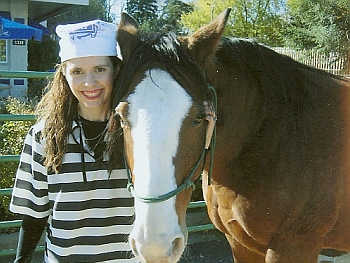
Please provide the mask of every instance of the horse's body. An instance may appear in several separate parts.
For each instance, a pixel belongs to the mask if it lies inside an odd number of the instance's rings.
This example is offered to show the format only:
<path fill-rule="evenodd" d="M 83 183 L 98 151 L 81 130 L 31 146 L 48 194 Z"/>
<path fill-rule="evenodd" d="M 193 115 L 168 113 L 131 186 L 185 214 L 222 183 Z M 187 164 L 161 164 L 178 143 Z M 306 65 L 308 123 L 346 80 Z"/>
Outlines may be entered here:
<path fill-rule="evenodd" d="M 205 75 L 207 82 L 214 87 L 217 93 L 217 125 L 215 156 L 212 167 L 208 154 L 203 175 L 203 190 L 210 218 L 217 228 L 225 234 L 232 248 L 235 263 L 291 263 L 316 262 L 322 248 L 350 251 L 350 86 L 349 81 L 301 64 L 254 42 L 220 38 L 228 15 L 227 11 L 206 27 L 201 28 L 189 37 L 178 38 L 179 43 L 167 35 L 153 38 L 156 42 L 163 38 L 161 46 L 148 39 L 154 49 L 153 62 L 140 62 L 146 55 L 141 48 L 143 42 L 139 39 L 135 25 L 124 15 L 118 32 L 121 49 L 126 66 L 120 78 L 120 92 L 116 98 L 117 112 L 121 117 L 124 134 L 127 160 L 134 182 L 135 193 L 144 197 L 163 195 L 173 190 L 184 181 L 197 162 L 202 163 L 200 158 L 205 141 L 207 113 L 213 110 L 210 106 L 214 101 L 201 73 Z M 185 246 L 187 235 L 185 223 L 185 213 L 191 190 L 187 189 L 163 202 L 146 203 L 137 197 L 135 201 L 136 215 L 135 226 L 129 238 L 135 253 L 143 262 L 177 262 Z M 198 176 L 202 169 L 198 166 L 191 180 Z M 210 182 L 207 175 L 211 168 L 212 173 Z"/>

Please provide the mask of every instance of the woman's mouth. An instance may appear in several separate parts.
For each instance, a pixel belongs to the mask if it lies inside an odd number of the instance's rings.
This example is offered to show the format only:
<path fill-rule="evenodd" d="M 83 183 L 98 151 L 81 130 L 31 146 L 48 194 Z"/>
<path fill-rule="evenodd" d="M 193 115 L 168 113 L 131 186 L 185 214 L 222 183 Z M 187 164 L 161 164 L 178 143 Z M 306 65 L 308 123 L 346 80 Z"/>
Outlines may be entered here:
<path fill-rule="evenodd" d="M 81 92 L 85 98 L 90 99 L 88 100 L 93 100 L 98 98 L 102 92 L 103 89 L 99 89 L 95 90 L 85 90 Z"/>

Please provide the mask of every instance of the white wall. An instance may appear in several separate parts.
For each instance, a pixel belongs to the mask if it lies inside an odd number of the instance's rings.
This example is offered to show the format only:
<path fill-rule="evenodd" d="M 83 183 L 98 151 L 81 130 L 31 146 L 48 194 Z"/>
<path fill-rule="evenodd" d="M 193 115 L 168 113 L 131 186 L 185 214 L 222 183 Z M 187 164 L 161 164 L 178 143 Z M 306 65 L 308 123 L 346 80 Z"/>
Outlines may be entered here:
<path fill-rule="evenodd" d="M 27 61 L 28 57 L 28 53 L 27 46 L 28 40 L 25 40 L 25 45 L 13 45 L 11 40 L 7 40 L 7 44 L 8 60 L 6 63 L 0 63 L 0 70 L 26 71 L 28 63 Z M 18 0 L 0 0 L 0 10 L 10 12 L 12 20 L 16 18 L 20 18 L 24 19 L 26 25 L 27 24 L 28 14 L 28 1 Z M 9 96 L 18 97 L 24 97 L 27 89 L 27 79 L 11 79 L 10 81 L 11 89 L 1 91 L 0 94 L 1 97 Z"/>

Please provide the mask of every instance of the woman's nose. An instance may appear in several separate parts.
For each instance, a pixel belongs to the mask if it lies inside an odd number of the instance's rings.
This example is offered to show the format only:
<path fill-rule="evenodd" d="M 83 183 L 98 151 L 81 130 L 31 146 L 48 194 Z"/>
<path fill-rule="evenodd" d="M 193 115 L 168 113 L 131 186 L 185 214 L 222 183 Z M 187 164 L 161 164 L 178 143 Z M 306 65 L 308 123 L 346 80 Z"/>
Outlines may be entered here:
<path fill-rule="evenodd" d="M 94 86 L 96 81 L 94 75 L 90 73 L 86 73 L 85 76 L 84 82 L 84 86 L 89 87 L 90 87 Z"/>

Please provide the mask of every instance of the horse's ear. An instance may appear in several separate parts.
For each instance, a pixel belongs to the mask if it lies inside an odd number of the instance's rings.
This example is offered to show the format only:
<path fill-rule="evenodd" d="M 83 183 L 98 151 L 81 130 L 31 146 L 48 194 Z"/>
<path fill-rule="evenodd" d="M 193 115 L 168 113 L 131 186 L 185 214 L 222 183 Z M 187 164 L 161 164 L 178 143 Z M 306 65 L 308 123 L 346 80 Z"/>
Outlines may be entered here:
<path fill-rule="evenodd" d="M 136 21 L 129 15 L 125 13 L 121 13 L 121 19 L 118 26 L 117 35 L 117 40 L 120 47 L 120 50 L 122 55 L 123 61 L 127 61 L 130 57 L 135 48 L 140 41 L 140 37 L 138 25 Z"/>
<path fill-rule="evenodd" d="M 203 68 L 205 67 L 207 61 L 214 55 L 221 38 L 227 22 L 231 9 L 229 8 L 224 11 L 214 20 L 210 23 L 196 30 L 193 34 L 186 37 L 178 37 L 183 44 L 188 49 L 190 53 L 195 59 L 199 66 Z"/>

